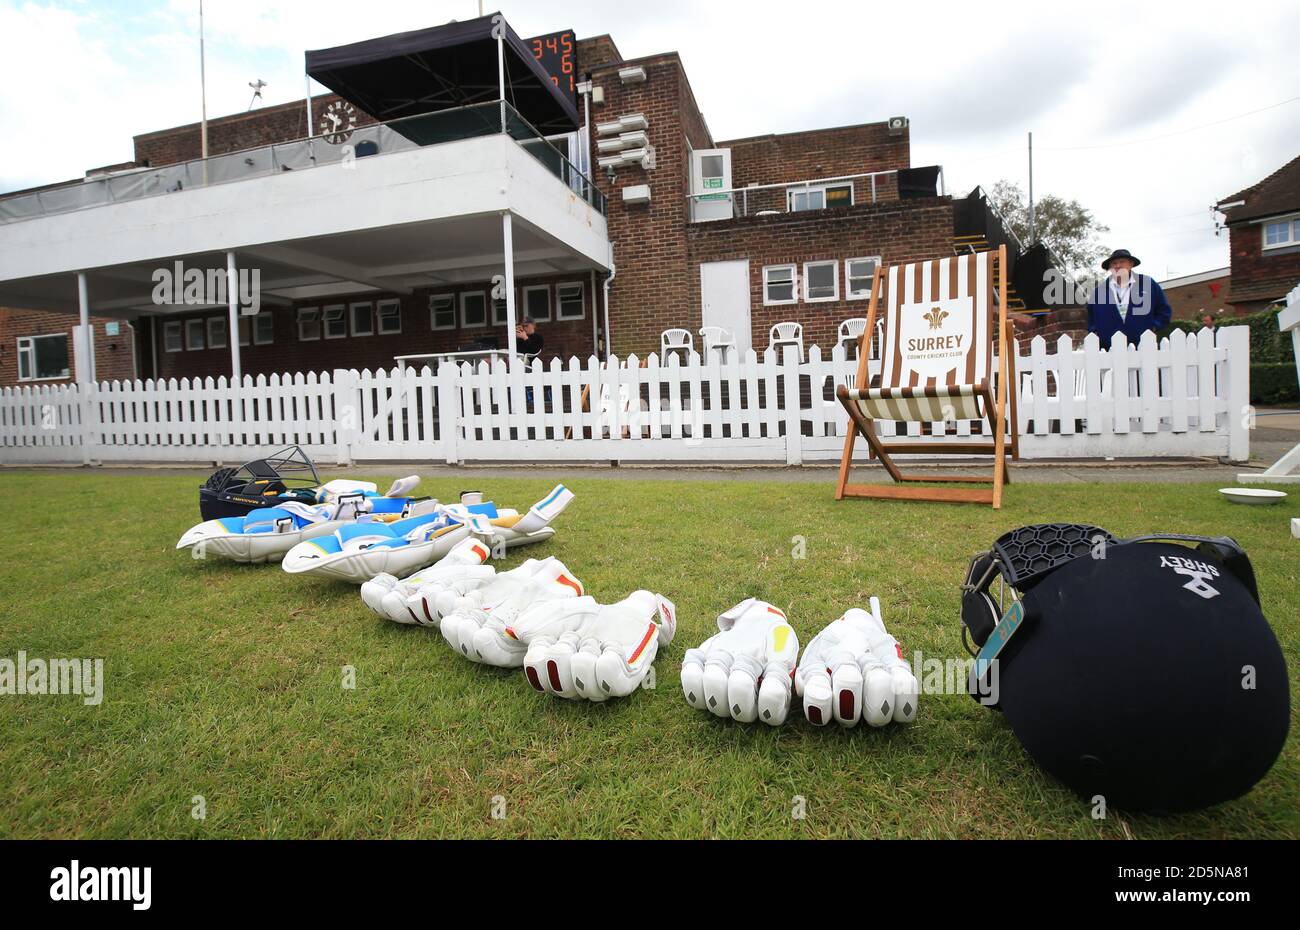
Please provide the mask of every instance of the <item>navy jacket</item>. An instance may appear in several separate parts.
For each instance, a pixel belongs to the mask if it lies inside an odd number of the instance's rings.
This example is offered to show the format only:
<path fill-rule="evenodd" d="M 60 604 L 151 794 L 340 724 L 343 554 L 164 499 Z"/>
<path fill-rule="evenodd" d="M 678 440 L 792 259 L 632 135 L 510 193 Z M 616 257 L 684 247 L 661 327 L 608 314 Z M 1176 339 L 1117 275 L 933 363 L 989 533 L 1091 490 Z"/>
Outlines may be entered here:
<path fill-rule="evenodd" d="M 1098 334 L 1101 348 L 1109 349 L 1112 337 L 1118 332 L 1123 332 L 1130 346 L 1136 345 L 1145 331 L 1160 329 L 1170 322 L 1172 311 L 1160 285 L 1147 275 L 1131 272 L 1132 285 L 1126 314 L 1121 314 L 1111 291 L 1109 276 L 1097 285 L 1087 306 L 1089 332 Z"/>

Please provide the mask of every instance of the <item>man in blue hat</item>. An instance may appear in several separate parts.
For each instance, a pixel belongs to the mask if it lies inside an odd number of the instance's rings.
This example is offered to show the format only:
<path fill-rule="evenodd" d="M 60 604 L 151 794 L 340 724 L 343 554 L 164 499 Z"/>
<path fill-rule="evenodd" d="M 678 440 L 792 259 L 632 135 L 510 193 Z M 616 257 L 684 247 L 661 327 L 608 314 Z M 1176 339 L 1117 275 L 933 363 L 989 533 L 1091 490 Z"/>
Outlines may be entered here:
<path fill-rule="evenodd" d="M 1118 249 L 1102 262 L 1102 267 L 1107 273 L 1106 278 L 1095 287 L 1087 307 L 1089 332 L 1098 334 L 1101 348 L 1109 350 L 1112 337 L 1121 331 L 1131 346 L 1137 344 L 1146 330 L 1156 331 L 1168 324 L 1171 318 L 1172 310 L 1159 284 L 1149 276 L 1137 273 L 1133 269 L 1141 262 L 1126 249 Z"/>

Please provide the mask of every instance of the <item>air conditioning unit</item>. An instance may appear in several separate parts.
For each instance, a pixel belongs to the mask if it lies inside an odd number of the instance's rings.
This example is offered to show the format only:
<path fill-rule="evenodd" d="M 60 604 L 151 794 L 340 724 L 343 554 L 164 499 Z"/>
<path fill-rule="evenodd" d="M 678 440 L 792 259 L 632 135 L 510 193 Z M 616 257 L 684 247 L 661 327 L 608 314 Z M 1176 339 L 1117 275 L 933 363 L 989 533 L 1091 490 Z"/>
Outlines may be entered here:
<path fill-rule="evenodd" d="M 643 131 L 621 133 L 615 138 L 602 138 L 597 140 L 597 149 L 600 154 L 608 154 L 625 150 L 645 148 L 649 143 L 647 134 Z"/>
<path fill-rule="evenodd" d="M 894 117 L 888 119 L 888 130 L 890 135 L 898 135 L 908 128 L 909 124 L 908 118 L 900 116 Z"/>
<path fill-rule="evenodd" d="M 621 116 L 619 122 L 622 132 L 648 129 L 648 122 L 643 113 L 634 113 Z"/>
<path fill-rule="evenodd" d="M 626 85 L 645 82 L 647 78 L 646 72 L 644 68 L 639 65 L 620 69 L 618 73 L 621 82 Z"/>
<path fill-rule="evenodd" d="M 596 123 L 596 129 L 597 135 L 604 136 L 615 135 L 625 130 L 620 119 L 611 121 Z"/>
<path fill-rule="evenodd" d="M 624 150 L 621 154 L 624 164 L 633 165 L 638 165 L 644 169 L 648 170 L 655 167 L 655 150 L 651 145 Z"/>
<path fill-rule="evenodd" d="M 622 188 L 622 198 L 624 203 L 630 205 L 637 205 L 646 204 L 651 201 L 651 192 L 649 184 L 641 184 L 639 185 L 632 185 Z"/>

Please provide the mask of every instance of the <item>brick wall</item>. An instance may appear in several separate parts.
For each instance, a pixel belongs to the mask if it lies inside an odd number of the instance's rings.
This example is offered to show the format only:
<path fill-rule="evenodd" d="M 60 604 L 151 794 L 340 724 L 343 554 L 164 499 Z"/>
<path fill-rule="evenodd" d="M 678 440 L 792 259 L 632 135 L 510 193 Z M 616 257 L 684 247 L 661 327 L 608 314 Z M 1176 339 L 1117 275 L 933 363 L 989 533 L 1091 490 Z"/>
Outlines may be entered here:
<path fill-rule="evenodd" d="M 210 120 L 208 126 L 209 154 L 215 156 L 308 137 L 305 99 Z M 201 125 L 195 123 L 136 136 L 134 140 L 136 163 L 155 167 L 201 158 Z M 330 104 L 340 99 L 333 93 L 312 98 L 312 113 L 317 125 L 313 131 L 319 133 L 321 116 Z M 374 118 L 358 109 L 357 126 L 374 124 Z"/>
<path fill-rule="evenodd" d="M 802 323 L 805 347 L 818 343 L 827 353 L 836 343 L 841 320 L 866 315 L 868 300 L 848 300 L 843 261 L 849 258 L 880 256 L 885 264 L 952 256 L 952 206 L 949 198 L 929 198 L 818 211 L 693 224 L 688 229 L 690 264 L 687 276 L 690 293 L 689 311 L 671 323 L 697 332 L 701 324 L 700 263 L 747 258 L 750 263 L 751 344 L 758 353 L 767 347 L 770 328 L 776 323 L 790 321 Z M 840 301 L 763 306 L 762 268 L 766 265 L 797 264 L 802 279 L 804 262 L 836 260 Z M 662 325 L 651 321 L 635 330 L 637 345 L 658 347 Z"/>
<path fill-rule="evenodd" d="M 46 311 L 0 309 L 0 386 L 67 384 L 76 381 L 75 352 L 71 333 L 78 320 L 68 314 Z M 96 375 L 99 380 L 129 380 L 135 378 L 134 329 L 130 323 L 92 316 L 91 323 L 94 328 Z M 66 334 L 70 377 L 53 381 L 23 382 L 18 381 L 17 341 L 19 337 L 57 334 Z M 112 322 L 118 323 L 119 333 L 115 336 L 107 336 L 106 325 Z"/>
<path fill-rule="evenodd" d="M 1207 281 L 1175 287 L 1163 287 L 1165 294 L 1171 306 L 1174 319 L 1197 320 L 1207 313 L 1215 315 L 1235 315 L 1234 307 L 1226 299 L 1230 286 L 1230 275 L 1226 274 Z"/>
<path fill-rule="evenodd" d="M 614 179 L 598 169 L 594 181 L 609 199 L 607 219 L 618 274 L 611 287 L 609 315 L 613 351 L 617 356 L 646 349 L 650 329 L 654 331 L 653 346 L 658 347 L 658 333 L 689 313 L 691 304 L 687 247 L 689 159 L 687 153 L 687 135 L 707 147 L 710 141 L 675 53 L 636 60 L 648 73 L 645 83 L 621 85 L 615 64 L 592 68 L 593 81 L 604 89 L 605 103 L 592 106 L 592 123 L 606 122 L 625 114 L 644 113 L 649 125 L 648 136 L 656 151 L 656 167 L 649 171 L 636 167 L 619 168 Z M 625 186 L 649 184 L 652 198 L 648 205 L 624 206 L 621 191 Z"/>
<path fill-rule="evenodd" d="M 910 168 L 910 146 L 908 130 L 890 136 L 886 122 L 829 129 L 746 138 L 718 143 L 717 147 L 732 149 L 732 187 L 741 187 Z M 785 190 L 756 192 L 747 197 L 749 213 L 760 209 L 783 211 L 787 209 Z M 894 200 L 898 198 L 897 177 L 890 175 L 876 179 L 876 200 Z M 853 181 L 855 203 L 870 202 L 873 195 L 870 179 Z"/>
<path fill-rule="evenodd" d="M 489 282 L 476 283 L 418 289 L 409 295 L 367 293 L 300 302 L 294 307 L 264 307 L 262 311 L 272 313 L 275 340 L 270 344 L 241 346 L 241 365 L 246 374 L 287 372 L 330 371 L 336 368 L 392 368 L 395 356 L 454 350 L 479 338 L 496 337 L 503 349 L 509 336 L 504 325 L 460 328 L 459 295 L 465 291 L 491 291 Z M 515 312 L 523 317 L 522 287 L 534 285 L 551 286 L 551 321 L 539 322 L 538 329 L 545 341 L 541 359 L 575 355 L 585 360 L 592 352 L 592 301 L 590 272 L 517 279 L 520 292 Z M 401 301 L 401 333 L 299 341 L 296 307 L 376 302 L 389 299 Z M 230 347 L 165 352 L 163 320 L 158 320 L 158 352 L 160 377 L 168 378 L 229 376 L 230 372 Z M 556 321 L 556 283 L 580 282 L 583 286 L 584 317 L 576 320 Z M 457 299 L 457 329 L 432 330 L 428 300 L 432 294 L 454 294 Z M 166 320 L 224 317 L 224 312 L 210 310 L 196 313 L 169 315 Z"/>
<path fill-rule="evenodd" d="M 576 44 L 576 67 L 579 74 L 587 73 L 598 67 L 622 61 L 622 56 L 612 39 L 607 33 L 594 37 L 579 39 Z"/>
<path fill-rule="evenodd" d="M 1282 249 L 1265 253 L 1262 249 L 1262 224 L 1242 223 L 1230 226 L 1230 247 L 1231 281 L 1227 296 L 1239 314 L 1258 311 L 1282 299 L 1300 280 L 1300 248 Z"/>

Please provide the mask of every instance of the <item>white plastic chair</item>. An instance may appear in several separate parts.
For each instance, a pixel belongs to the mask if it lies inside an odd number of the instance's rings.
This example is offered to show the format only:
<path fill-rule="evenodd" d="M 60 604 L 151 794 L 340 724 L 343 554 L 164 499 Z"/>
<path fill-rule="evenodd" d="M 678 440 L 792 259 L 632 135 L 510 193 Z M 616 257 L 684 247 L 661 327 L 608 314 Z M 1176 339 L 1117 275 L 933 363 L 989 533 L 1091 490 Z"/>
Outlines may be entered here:
<path fill-rule="evenodd" d="M 867 321 L 864 317 L 845 319 L 839 324 L 837 345 L 846 346 L 844 345 L 856 346 L 865 331 Z"/>
<path fill-rule="evenodd" d="M 884 343 L 884 320 L 877 320 L 875 334 L 871 342 L 869 358 L 879 360 L 881 356 L 882 347 Z"/>
<path fill-rule="evenodd" d="M 784 345 L 792 345 L 796 347 L 798 352 L 798 359 L 801 364 L 804 360 L 804 349 L 801 324 L 794 322 L 783 322 L 771 326 L 768 349 L 776 353 L 778 358 L 782 357 L 780 350 Z"/>
<path fill-rule="evenodd" d="M 706 361 L 713 350 L 717 350 L 721 353 L 723 362 L 727 361 L 727 352 L 736 350 L 735 336 L 732 332 L 721 327 L 711 326 L 704 326 L 699 331 Z"/>
<path fill-rule="evenodd" d="M 690 330 L 679 328 L 664 330 L 661 335 L 661 361 L 666 363 L 671 352 L 678 351 L 683 352 L 683 360 L 687 360 L 694 349 L 693 338 Z"/>

